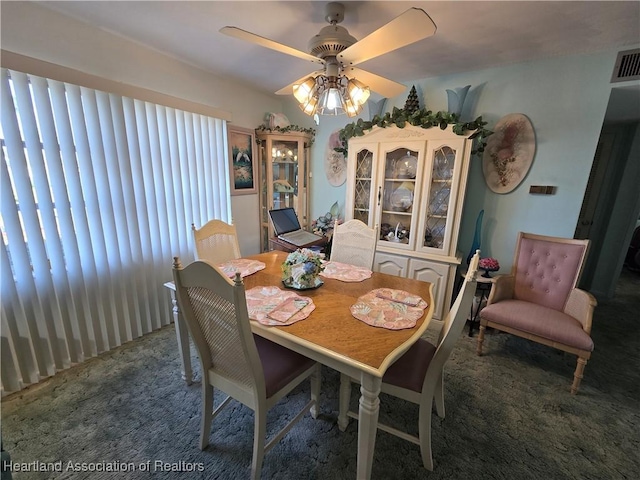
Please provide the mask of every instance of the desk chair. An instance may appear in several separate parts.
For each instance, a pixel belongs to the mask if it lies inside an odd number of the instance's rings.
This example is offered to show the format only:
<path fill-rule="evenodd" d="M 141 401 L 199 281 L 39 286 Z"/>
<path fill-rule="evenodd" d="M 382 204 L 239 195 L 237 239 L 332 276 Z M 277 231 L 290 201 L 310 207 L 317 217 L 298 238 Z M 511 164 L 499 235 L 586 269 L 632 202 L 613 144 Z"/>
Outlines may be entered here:
<path fill-rule="evenodd" d="M 576 394 L 583 376 L 584 368 L 595 346 L 590 336 L 594 308 L 597 304 L 596 299 L 586 291 L 576 288 L 588 249 L 589 241 L 545 236 L 519 232 L 511 275 L 497 276 L 486 305 L 480 314 L 481 318 L 476 354 L 481 355 L 486 327 L 490 327 L 579 356 L 570 393 Z"/>
<path fill-rule="evenodd" d="M 198 353 L 202 372 L 202 398 L 203 410 L 201 420 L 200 447 L 203 451 L 208 446 L 212 420 L 232 398 L 254 410 L 254 440 L 251 479 L 258 479 L 260 475 L 264 454 L 277 443 L 309 409 L 316 419 L 320 385 L 320 365 L 301 355 L 263 338 L 252 334 L 248 315 L 244 285 L 238 272 L 234 281 L 227 278 L 217 267 L 206 261 L 197 261 L 183 268 L 178 257 L 174 257 L 173 272 L 178 304 Z M 309 376 L 311 381 L 311 399 L 295 417 L 265 445 L 267 411 Z M 213 411 L 214 388 L 218 388 L 229 396 Z"/>
<path fill-rule="evenodd" d="M 198 230 L 193 223 L 192 228 L 197 259 L 209 261 L 214 264 L 218 264 L 241 257 L 236 228 L 233 224 L 228 224 L 220 220 L 214 219 L 208 222 Z"/>
<path fill-rule="evenodd" d="M 340 225 L 337 220 L 334 225 L 330 260 L 371 269 L 372 270 L 377 240 L 377 228 L 370 228 L 360 220 L 352 219 Z"/>
<path fill-rule="evenodd" d="M 419 436 L 414 436 L 387 425 L 378 423 L 378 428 L 420 446 L 424 467 L 428 470 L 433 470 L 433 463 L 431 447 L 431 421 L 432 407 L 435 400 L 437 415 L 445 418 L 443 378 L 444 365 L 462 331 L 475 294 L 477 269 L 481 251 L 477 250 L 471 261 L 468 272 L 456 299 L 445 320 L 437 346 L 421 338 L 405 353 L 389 367 L 382 379 L 381 392 L 388 394 L 419 405 Z M 351 378 L 347 375 L 341 374 L 338 425 L 343 432 L 349 423 L 347 417 L 358 418 L 358 413 L 348 410 L 351 393 L 351 382 L 358 383 L 358 379 Z"/>

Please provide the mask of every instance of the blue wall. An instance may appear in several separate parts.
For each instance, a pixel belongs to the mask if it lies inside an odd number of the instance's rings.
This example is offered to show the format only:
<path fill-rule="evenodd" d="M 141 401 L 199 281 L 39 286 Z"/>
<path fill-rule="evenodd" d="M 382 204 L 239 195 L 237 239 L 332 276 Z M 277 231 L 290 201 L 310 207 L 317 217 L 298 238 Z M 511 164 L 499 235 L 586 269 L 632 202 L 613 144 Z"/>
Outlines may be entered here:
<path fill-rule="evenodd" d="M 482 235 L 482 255 L 499 258 L 502 273 L 507 273 L 511 266 L 517 233 L 523 231 L 556 236 L 573 237 L 611 89 L 610 80 L 618 49 L 594 54 L 561 57 L 503 67 L 407 82 L 408 87 L 415 85 L 423 105 L 432 111 L 447 110 L 446 90 L 471 85 L 462 114 L 462 120 L 471 120 L 482 114 L 490 129 L 503 116 L 510 113 L 523 113 L 530 119 L 536 132 L 537 148 L 531 169 L 521 184 L 511 193 L 499 195 L 489 190 L 484 181 L 481 158 L 472 158 L 459 242 L 459 248 L 465 258 L 471 246 L 477 216 L 481 208 L 485 210 Z M 324 213 L 335 200 L 344 208 L 345 186 L 331 187 L 324 173 L 324 153 L 330 132 L 351 122 L 345 117 L 321 117 L 312 154 L 312 169 L 313 175 L 311 213 L 312 219 Z M 314 125 L 292 102 L 284 108 L 292 123 Z M 528 193 L 530 185 L 552 185 L 556 187 L 555 195 L 532 195 Z M 387 101 L 386 110 L 403 107 L 409 90 L 405 94 Z M 362 118 L 369 119 L 366 108 Z"/>

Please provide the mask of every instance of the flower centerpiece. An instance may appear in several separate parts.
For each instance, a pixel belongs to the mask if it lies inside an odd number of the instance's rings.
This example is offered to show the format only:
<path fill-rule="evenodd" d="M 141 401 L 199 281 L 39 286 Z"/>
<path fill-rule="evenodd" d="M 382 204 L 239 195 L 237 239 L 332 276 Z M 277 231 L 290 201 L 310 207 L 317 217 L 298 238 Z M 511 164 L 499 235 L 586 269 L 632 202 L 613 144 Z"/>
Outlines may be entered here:
<path fill-rule="evenodd" d="M 490 272 L 496 271 L 500 268 L 498 260 L 494 258 L 489 257 L 480 259 L 478 264 L 479 268 L 486 272 L 481 276 L 486 277 L 490 277 L 489 271 Z"/>
<path fill-rule="evenodd" d="M 285 286 L 298 289 L 302 289 L 315 288 L 323 283 L 318 279 L 318 275 L 325 268 L 322 263 L 323 255 L 309 249 L 303 248 L 290 253 L 282 265 L 282 280 Z"/>

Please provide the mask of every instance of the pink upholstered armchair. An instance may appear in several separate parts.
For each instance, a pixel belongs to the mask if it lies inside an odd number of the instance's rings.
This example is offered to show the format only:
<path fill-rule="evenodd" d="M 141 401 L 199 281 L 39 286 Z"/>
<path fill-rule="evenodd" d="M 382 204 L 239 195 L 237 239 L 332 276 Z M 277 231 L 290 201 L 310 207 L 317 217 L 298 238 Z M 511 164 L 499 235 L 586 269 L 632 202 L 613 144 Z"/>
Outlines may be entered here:
<path fill-rule="evenodd" d="M 481 356 L 486 327 L 507 332 L 578 356 L 571 393 L 576 395 L 583 375 L 584 368 L 594 348 L 594 344 L 590 336 L 593 312 L 597 302 L 591 294 L 575 287 L 581 274 L 584 261 L 590 241 L 543 236 L 520 232 L 511 274 L 497 277 L 488 299 L 487 305 L 481 312 L 480 330 L 478 338 L 477 353 Z"/>

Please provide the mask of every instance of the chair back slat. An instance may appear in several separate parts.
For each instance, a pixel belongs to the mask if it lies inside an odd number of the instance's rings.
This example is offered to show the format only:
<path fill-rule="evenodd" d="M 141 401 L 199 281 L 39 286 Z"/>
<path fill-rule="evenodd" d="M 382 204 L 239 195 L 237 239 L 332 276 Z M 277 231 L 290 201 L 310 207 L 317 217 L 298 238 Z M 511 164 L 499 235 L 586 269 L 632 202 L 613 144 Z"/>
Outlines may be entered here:
<path fill-rule="evenodd" d="M 373 264 L 377 240 L 377 228 L 371 228 L 361 221 L 355 219 L 348 221 L 341 225 L 336 221 L 334 226 L 330 260 L 371 269 Z"/>
<path fill-rule="evenodd" d="M 208 222 L 198 230 L 192 223 L 192 227 L 197 259 L 202 260 L 207 260 L 215 264 L 219 264 L 234 259 L 241 258 L 236 229 L 233 224 L 228 224 L 220 220 L 215 219 Z"/>

